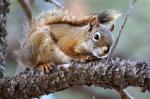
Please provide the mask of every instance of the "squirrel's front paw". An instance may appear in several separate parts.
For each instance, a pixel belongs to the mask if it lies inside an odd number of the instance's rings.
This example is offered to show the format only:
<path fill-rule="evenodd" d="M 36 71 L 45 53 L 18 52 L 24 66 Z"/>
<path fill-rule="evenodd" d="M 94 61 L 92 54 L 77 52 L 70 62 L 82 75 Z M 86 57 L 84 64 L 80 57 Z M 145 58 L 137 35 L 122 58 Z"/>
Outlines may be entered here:
<path fill-rule="evenodd" d="M 42 69 L 42 71 L 44 71 L 46 73 L 50 73 L 50 71 L 54 68 L 55 64 L 53 63 L 47 63 L 43 64 L 40 64 L 38 67 Z"/>
<path fill-rule="evenodd" d="M 94 60 L 96 58 L 89 56 L 85 56 L 87 57 L 82 57 L 78 59 L 73 59 L 73 61 L 82 62 L 88 62 Z"/>
<path fill-rule="evenodd" d="M 88 56 L 85 61 L 87 62 L 95 60 L 96 58 L 92 56 Z"/>

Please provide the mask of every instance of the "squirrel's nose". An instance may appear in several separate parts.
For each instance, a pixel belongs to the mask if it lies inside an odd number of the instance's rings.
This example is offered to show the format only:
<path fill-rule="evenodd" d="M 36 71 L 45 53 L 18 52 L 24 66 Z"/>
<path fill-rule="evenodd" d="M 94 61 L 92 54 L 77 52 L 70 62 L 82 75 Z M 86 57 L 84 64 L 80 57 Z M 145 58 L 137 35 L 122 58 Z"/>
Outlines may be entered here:
<path fill-rule="evenodd" d="M 102 49 L 104 53 L 105 54 L 109 53 L 110 47 L 108 46 L 104 46 L 106 47 L 102 47 Z"/>

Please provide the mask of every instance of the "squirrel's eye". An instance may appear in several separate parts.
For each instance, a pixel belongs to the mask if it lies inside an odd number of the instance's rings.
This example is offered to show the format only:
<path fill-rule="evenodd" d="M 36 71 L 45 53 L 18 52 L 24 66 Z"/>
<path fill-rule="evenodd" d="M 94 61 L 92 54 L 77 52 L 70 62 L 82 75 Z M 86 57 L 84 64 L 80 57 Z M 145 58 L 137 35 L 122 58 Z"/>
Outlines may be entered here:
<path fill-rule="evenodd" d="M 93 37 L 94 42 L 95 41 L 98 41 L 100 37 L 100 33 L 98 32 L 96 32 Z"/>

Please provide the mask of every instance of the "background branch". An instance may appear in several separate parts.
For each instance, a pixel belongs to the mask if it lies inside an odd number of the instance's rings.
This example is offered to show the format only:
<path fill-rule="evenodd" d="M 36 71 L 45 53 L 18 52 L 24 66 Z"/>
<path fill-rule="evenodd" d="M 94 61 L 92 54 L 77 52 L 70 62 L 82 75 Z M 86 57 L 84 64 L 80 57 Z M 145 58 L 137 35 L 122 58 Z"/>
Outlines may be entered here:
<path fill-rule="evenodd" d="M 140 87 L 144 90 L 146 90 L 150 91 L 150 65 L 146 63 L 143 61 L 136 61 L 128 60 L 117 58 L 113 58 L 108 61 L 105 59 L 95 60 L 92 62 L 78 63 L 80 62 L 72 62 L 67 70 L 62 68 L 59 67 L 61 66 L 55 66 L 56 68 L 50 73 L 46 74 L 40 70 L 37 69 L 33 70 L 29 70 L 22 73 L 13 78 L 4 78 L 0 80 L 0 93 L 3 97 L 7 99 L 11 98 L 20 97 L 24 99 L 31 97 L 36 97 L 45 94 L 61 91 L 65 89 L 69 88 L 73 86 L 80 86 L 85 85 L 89 86 L 93 85 L 105 88 L 115 89 L 117 90 L 129 87 L 129 86 Z"/>
<path fill-rule="evenodd" d="M 25 14 L 29 21 L 32 17 L 32 13 L 31 10 L 30 10 L 28 5 L 26 4 L 25 0 L 18 0 L 19 3 L 23 10 Z"/>
<path fill-rule="evenodd" d="M 6 0 L 0 0 L 0 78 L 4 77 L 3 76 L 3 73 L 5 68 L 5 64 L 6 50 L 7 45 L 6 42 L 7 42 L 5 38 L 6 38 L 7 34 L 6 29 L 6 19 L 7 17 L 6 16 L 9 10 L 8 11 L 9 2 Z"/>
<path fill-rule="evenodd" d="M 44 0 L 44 1 L 53 3 L 55 5 L 59 8 L 64 9 L 64 6 L 63 6 L 58 2 L 55 0 Z"/>
<path fill-rule="evenodd" d="M 122 24 L 118 32 L 117 36 L 113 45 L 111 51 L 110 50 L 108 57 L 109 55 L 109 58 L 112 56 L 118 44 L 119 40 L 124 28 L 130 14 L 131 14 L 132 8 L 133 8 L 135 4 L 138 0 L 132 0 L 127 12 L 127 14 L 126 14 Z"/>

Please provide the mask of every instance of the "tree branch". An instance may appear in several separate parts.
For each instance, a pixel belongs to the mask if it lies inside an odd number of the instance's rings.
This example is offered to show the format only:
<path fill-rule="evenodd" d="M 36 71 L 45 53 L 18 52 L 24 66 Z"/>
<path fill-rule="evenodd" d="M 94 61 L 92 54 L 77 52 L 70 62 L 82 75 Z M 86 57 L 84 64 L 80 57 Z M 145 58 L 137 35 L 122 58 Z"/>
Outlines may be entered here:
<path fill-rule="evenodd" d="M 83 62 L 85 63 L 74 62 L 70 63 L 70 64 L 67 70 L 62 68 L 59 67 L 61 66 L 55 66 L 55 69 L 49 73 L 45 74 L 45 73 L 38 69 L 32 70 L 28 70 L 12 78 L 4 78 L 0 80 L 0 93 L 3 97 L 7 99 L 12 98 L 10 99 L 15 99 L 15 97 L 21 97 L 22 99 L 26 99 L 30 97 L 36 97 L 45 94 L 61 91 L 65 89 L 69 88 L 73 86 L 80 86 L 85 85 L 89 86 L 93 85 L 105 88 L 115 89 L 117 90 L 129 87 L 129 86 L 140 87 L 145 91 L 146 90 L 150 91 L 150 65 L 143 61 L 134 61 L 125 59 L 115 58 L 114 58 L 109 60 L 105 59 L 94 60 L 93 62 Z"/>
<path fill-rule="evenodd" d="M 55 0 L 44 0 L 44 1 L 53 3 L 55 5 L 59 8 L 62 9 L 64 9 L 64 6 L 63 6 L 58 2 Z"/>
<path fill-rule="evenodd" d="M 32 17 L 32 13 L 31 10 L 30 10 L 28 5 L 26 4 L 25 0 L 18 0 L 19 3 L 23 10 L 25 14 L 29 21 Z"/>
<path fill-rule="evenodd" d="M 6 39 L 5 40 L 7 34 L 6 29 L 6 16 L 9 10 L 8 11 L 9 2 L 6 0 L 0 0 L 0 78 L 4 77 L 3 76 L 3 73 L 5 68 L 5 64 L 6 50 L 7 45 L 6 42 L 7 42 Z"/>

